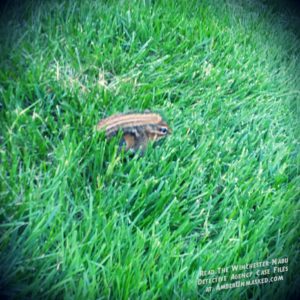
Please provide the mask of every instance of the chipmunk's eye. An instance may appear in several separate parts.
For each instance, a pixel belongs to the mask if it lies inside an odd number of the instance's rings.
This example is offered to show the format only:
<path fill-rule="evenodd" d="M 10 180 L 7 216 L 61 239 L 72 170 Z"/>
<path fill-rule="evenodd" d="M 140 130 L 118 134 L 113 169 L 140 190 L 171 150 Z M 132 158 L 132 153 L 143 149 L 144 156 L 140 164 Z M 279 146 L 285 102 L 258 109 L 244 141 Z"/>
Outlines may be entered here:
<path fill-rule="evenodd" d="M 165 127 L 160 127 L 160 129 L 159 129 L 161 133 L 166 134 L 168 131 L 169 130 Z"/>

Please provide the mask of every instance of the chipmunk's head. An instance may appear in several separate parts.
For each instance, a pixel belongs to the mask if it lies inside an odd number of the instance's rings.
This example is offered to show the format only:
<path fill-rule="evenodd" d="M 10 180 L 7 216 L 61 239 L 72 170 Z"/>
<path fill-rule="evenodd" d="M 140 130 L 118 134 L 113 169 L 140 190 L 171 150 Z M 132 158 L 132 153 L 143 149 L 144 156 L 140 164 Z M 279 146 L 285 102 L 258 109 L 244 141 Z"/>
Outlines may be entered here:
<path fill-rule="evenodd" d="M 162 120 L 159 123 L 155 124 L 148 125 L 146 130 L 149 140 L 156 141 L 157 141 L 163 138 L 172 133 L 172 131 L 168 124 Z"/>

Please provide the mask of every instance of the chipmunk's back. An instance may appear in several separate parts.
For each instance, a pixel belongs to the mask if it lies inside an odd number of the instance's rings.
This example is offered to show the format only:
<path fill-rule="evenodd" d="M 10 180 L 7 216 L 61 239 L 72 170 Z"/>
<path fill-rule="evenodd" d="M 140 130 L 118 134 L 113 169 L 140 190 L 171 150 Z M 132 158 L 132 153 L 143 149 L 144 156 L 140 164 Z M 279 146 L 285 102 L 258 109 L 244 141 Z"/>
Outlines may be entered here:
<path fill-rule="evenodd" d="M 129 113 L 127 114 L 119 114 L 113 115 L 100 121 L 97 126 L 97 129 L 100 130 L 105 129 L 107 136 L 109 136 L 114 133 L 120 129 L 123 129 L 133 127 L 138 127 L 147 125 L 152 124 L 154 125 L 159 123 L 162 122 L 162 118 L 159 114 L 151 113 Z"/>

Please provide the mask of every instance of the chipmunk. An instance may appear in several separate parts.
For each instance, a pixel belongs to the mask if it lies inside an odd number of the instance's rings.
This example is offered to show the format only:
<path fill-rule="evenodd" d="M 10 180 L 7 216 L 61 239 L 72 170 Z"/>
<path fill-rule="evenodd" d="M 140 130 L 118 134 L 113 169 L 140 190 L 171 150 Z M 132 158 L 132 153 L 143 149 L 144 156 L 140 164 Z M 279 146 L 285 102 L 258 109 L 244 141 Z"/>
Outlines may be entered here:
<path fill-rule="evenodd" d="M 129 113 L 119 114 L 113 115 L 100 121 L 97 126 L 97 131 L 105 130 L 107 139 L 109 139 L 118 134 L 121 129 L 122 133 L 122 138 L 120 144 L 120 149 L 126 144 L 125 151 L 129 150 L 135 153 L 135 152 L 139 150 L 143 153 L 149 141 L 153 141 L 155 142 L 162 139 L 172 132 L 170 128 L 160 115 L 152 112 L 147 111 L 143 113 Z"/>

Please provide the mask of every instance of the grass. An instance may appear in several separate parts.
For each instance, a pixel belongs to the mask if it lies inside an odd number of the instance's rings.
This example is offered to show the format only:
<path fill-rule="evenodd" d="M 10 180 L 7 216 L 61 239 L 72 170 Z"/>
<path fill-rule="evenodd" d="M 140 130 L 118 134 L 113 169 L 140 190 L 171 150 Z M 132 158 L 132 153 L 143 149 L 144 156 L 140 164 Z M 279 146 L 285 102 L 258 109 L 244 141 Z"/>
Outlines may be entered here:
<path fill-rule="evenodd" d="M 230 1 L 221 4 L 217 1 L 123 1 L 63 1 L 27 2 L 6 10 L 1 17 L 0 36 L 0 136 L 1 146 L 0 185 L 1 189 L 0 240 L 1 291 L 7 297 L 21 299 L 31 298 L 98 299 L 247 299 L 283 299 L 295 293 L 299 272 L 299 161 L 299 77 L 299 18 L 280 12 L 270 4 L 253 1 Z M 102 134 L 93 130 L 99 119 L 117 112 L 149 109 L 162 113 L 172 126 L 173 134 L 160 145 L 149 147 L 142 158 L 127 159 L 125 153 L 117 154 L 118 141 L 107 143 Z M 289 271 L 284 273 L 284 282 L 208 293 L 197 282 L 200 271 L 282 257 L 289 257 Z"/>

